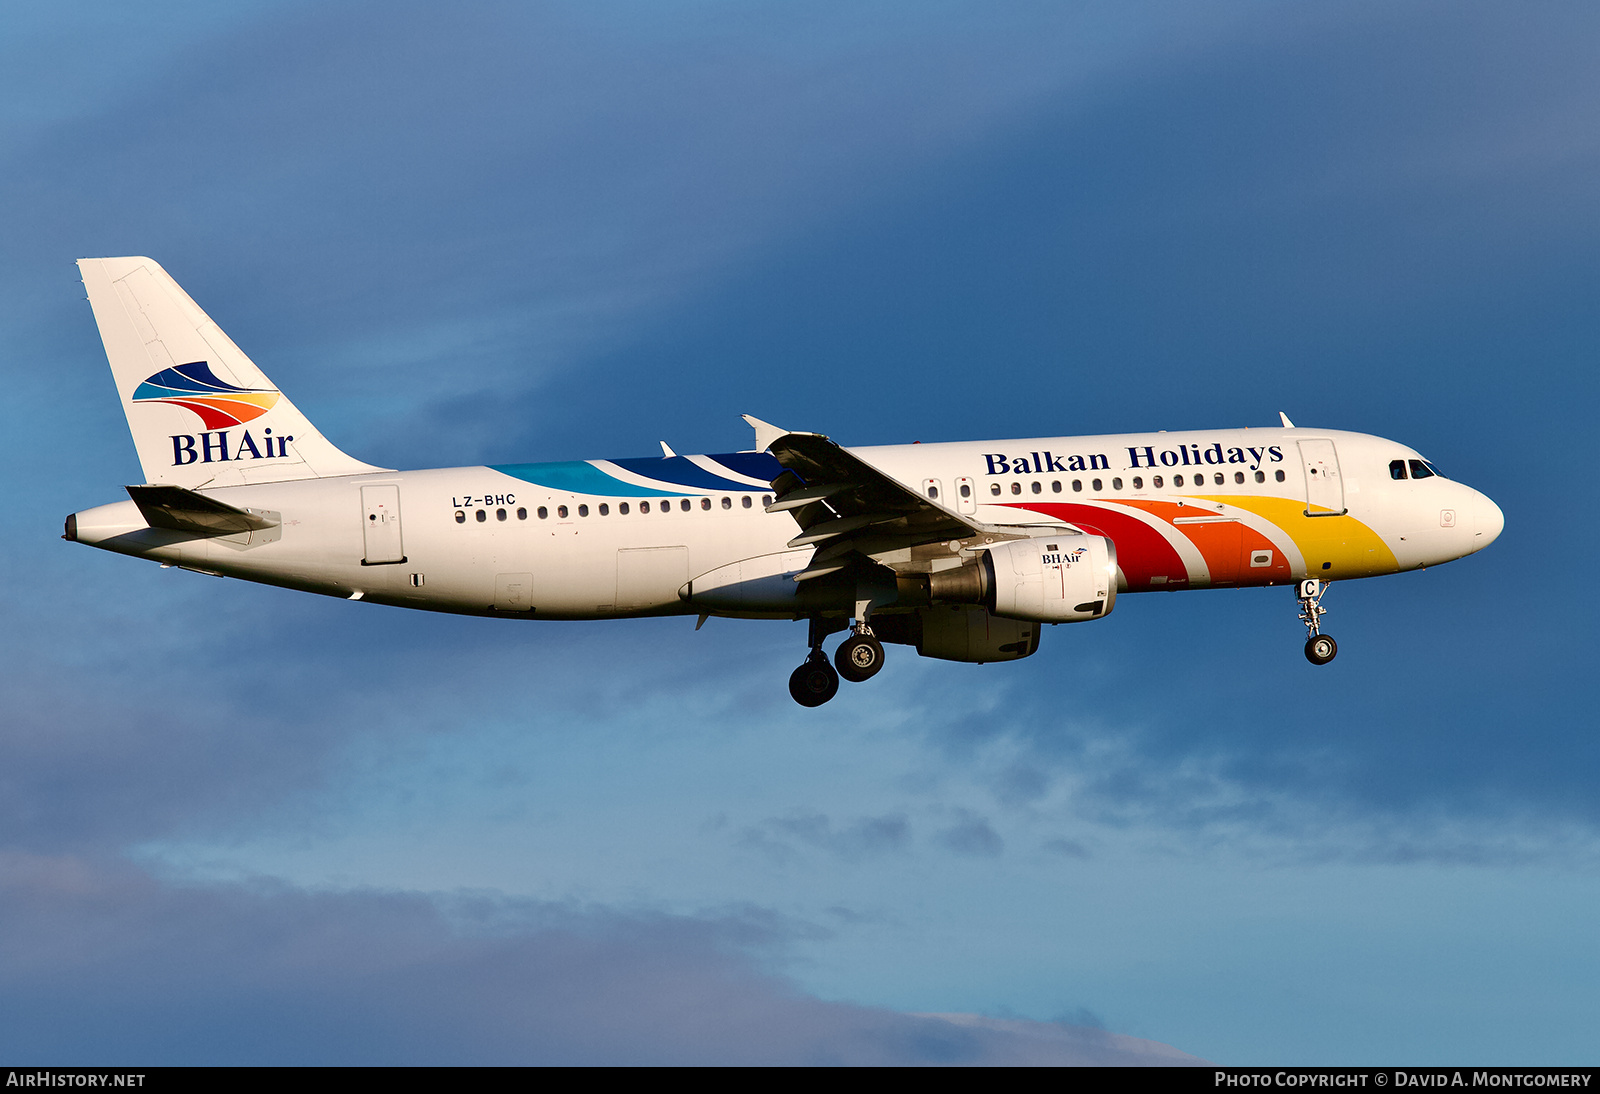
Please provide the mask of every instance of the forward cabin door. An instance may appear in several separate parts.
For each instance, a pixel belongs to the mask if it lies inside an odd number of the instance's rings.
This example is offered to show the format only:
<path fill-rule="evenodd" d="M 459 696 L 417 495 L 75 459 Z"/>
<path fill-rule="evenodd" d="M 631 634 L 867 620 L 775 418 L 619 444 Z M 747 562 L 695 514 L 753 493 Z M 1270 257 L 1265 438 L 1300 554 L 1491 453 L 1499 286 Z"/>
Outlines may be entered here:
<path fill-rule="evenodd" d="M 400 514 L 399 485 L 368 485 L 361 488 L 363 512 L 364 555 L 362 564 L 369 565 L 404 562 Z"/>
<path fill-rule="evenodd" d="M 1346 511 L 1343 489 L 1336 452 L 1332 441 L 1319 439 L 1297 441 L 1304 469 L 1307 505 L 1305 516 L 1343 515 Z"/>

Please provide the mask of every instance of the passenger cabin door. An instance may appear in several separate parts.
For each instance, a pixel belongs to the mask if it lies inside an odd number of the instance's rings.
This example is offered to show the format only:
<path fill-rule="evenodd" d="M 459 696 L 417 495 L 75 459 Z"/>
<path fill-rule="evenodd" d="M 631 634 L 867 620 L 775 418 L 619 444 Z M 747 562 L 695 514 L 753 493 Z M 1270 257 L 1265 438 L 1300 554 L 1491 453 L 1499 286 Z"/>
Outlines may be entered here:
<path fill-rule="evenodd" d="M 1305 479 L 1307 506 L 1305 513 L 1308 517 L 1346 514 L 1342 481 L 1334 445 L 1331 440 L 1318 439 L 1297 441 L 1301 455 Z"/>
<path fill-rule="evenodd" d="M 362 561 L 364 565 L 372 565 L 404 562 L 398 485 L 368 485 L 361 488 L 363 512 L 364 556 Z"/>

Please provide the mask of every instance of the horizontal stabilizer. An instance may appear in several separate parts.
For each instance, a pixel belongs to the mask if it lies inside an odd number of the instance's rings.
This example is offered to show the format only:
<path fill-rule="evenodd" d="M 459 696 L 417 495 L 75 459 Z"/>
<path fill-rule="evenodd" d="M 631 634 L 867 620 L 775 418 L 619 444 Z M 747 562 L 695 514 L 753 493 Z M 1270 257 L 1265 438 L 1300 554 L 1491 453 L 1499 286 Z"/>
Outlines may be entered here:
<path fill-rule="evenodd" d="M 237 508 L 181 487 L 163 484 L 125 487 L 150 527 L 209 535 L 220 535 L 258 531 L 276 527 L 279 521 L 255 510 Z"/>

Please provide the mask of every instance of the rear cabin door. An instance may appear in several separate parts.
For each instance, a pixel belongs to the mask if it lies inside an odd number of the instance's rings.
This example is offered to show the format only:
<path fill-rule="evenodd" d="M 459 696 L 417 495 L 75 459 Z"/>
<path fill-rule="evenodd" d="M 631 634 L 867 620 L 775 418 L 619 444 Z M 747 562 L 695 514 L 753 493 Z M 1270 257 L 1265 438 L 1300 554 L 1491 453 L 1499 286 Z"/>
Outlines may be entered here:
<path fill-rule="evenodd" d="M 364 550 L 363 564 L 370 565 L 404 562 L 400 512 L 399 485 L 369 485 L 362 487 Z"/>

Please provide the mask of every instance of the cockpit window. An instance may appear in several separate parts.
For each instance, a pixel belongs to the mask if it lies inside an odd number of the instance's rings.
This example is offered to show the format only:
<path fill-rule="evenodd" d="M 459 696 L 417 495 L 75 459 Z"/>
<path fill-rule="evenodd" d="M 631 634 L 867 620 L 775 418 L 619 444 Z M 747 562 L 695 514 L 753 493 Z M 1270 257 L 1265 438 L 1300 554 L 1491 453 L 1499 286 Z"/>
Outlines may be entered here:
<path fill-rule="evenodd" d="M 1430 465 L 1425 461 L 1416 459 L 1411 459 L 1409 463 L 1411 475 L 1412 479 L 1422 479 L 1435 476 L 1436 473 Z"/>
<path fill-rule="evenodd" d="M 1391 460 L 1389 467 L 1389 471 L 1392 479 L 1397 480 L 1404 480 L 1407 478 L 1406 469 L 1406 461 L 1401 459 Z"/>

